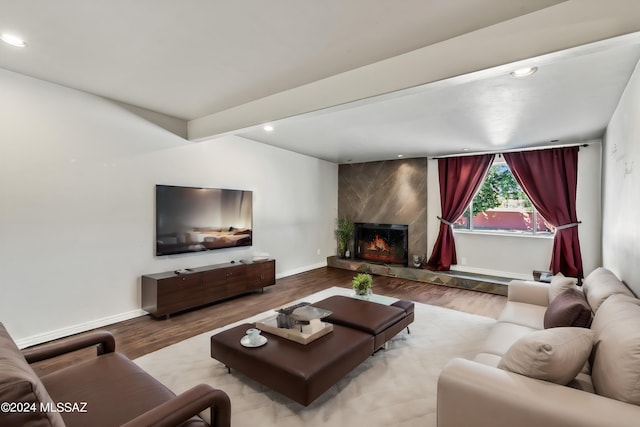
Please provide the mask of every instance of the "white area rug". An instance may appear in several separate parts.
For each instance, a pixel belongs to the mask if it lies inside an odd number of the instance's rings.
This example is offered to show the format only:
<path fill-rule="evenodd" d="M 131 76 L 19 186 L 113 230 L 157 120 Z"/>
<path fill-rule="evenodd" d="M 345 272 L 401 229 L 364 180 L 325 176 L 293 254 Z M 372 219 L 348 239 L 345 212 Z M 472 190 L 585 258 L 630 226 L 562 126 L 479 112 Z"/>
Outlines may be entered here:
<path fill-rule="evenodd" d="M 406 329 L 389 342 L 388 348 L 377 352 L 307 407 L 294 402 L 235 371 L 229 374 L 223 364 L 210 357 L 210 336 L 217 332 L 244 322 L 252 322 L 274 313 L 270 310 L 217 330 L 205 333 L 136 359 L 136 363 L 177 394 L 199 383 L 207 383 L 226 392 L 230 396 L 232 407 L 232 426 L 237 427 L 272 427 L 368 426 L 414 426 L 427 427 L 436 425 L 436 387 L 439 374 L 446 363 L 454 357 L 469 357 L 475 354 L 496 320 L 425 304 L 415 303 L 415 321 L 410 326 L 411 333 L 407 334 Z M 303 301 L 314 302 L 335 294 L 350 295 L 352 290 L 334 287 L 292 302 L 287 305 Z M 208 411 L 202 415 L 208 420 Z"/>

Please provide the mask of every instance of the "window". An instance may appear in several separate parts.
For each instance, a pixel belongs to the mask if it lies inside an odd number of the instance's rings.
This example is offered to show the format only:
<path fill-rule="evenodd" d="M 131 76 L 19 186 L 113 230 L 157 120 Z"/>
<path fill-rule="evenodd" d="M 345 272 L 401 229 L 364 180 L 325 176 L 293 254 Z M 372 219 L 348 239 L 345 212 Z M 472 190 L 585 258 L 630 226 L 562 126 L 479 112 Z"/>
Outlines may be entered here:
<path fill-rule="evenodd" d="M 554 231 L 553 226 L 547 223 L 534 207 L 531 202 L 515 179 L 506 163 L 497 161 L 491 166 L 483 183 L 469 206 L 464 213 L 453 225 L 453 229 L 512 233 L 523 234 L 552 235 Z"/>

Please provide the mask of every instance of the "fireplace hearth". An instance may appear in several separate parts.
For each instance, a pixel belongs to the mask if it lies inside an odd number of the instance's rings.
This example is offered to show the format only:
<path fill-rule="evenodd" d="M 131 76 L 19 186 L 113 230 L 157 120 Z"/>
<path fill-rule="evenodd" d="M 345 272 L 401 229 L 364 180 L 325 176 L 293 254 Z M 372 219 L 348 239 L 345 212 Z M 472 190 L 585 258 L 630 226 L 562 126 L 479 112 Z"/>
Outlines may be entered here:
<path fill-rule="evenodd" d="M 408 265 L 408 225 L 392 224 L 362 223 L 355 223 L 355 237 L 354 254 L 355 258 L 360 260 L 388 264 L 396 264 L 406 266 Z"/>

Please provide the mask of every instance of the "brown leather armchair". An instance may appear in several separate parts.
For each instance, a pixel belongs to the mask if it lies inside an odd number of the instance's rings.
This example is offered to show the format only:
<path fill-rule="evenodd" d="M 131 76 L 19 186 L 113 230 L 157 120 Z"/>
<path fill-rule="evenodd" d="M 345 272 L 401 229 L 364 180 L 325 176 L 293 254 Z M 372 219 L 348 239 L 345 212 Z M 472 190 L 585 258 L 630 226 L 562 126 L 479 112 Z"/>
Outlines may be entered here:
<path fill-rule="evenodd" d="M 119 426 L 133 427 L 150 426 L 209 426 L 198 414 L 209 408 L 211 413 L 211 427 L 230 427 L 231 403 L 226 393 L 205 384 L 198 385 L 177 396 L 121 353 L 115 352 L 115 339 L 111 333 L 104 331 L 76 337 L 21 352 L 0 322 L 0 401 L 14 404 L 14 411 L 0 411 L 0 425 L 5 426 Z M 97 356 L 38 378 L 29 364 L 92 346 L 97 346 Z"/>

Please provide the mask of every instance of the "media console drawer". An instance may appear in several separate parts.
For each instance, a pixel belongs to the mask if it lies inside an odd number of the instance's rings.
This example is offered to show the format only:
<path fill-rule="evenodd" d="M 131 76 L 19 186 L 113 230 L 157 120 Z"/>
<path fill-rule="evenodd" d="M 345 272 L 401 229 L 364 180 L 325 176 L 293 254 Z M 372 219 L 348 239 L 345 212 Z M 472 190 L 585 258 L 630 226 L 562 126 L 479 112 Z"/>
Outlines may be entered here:
<path fill-rule="evenodd" d="M 231 263 L 212 265 L 192 269 L 180 275 L 173 271 L 147 275 L 142 276 L 142 309 L 157 317 L 167 317 L 171 314 L 253 291 L 275 284 L 275 260 L 267 260 L 251 263 Z"/>

